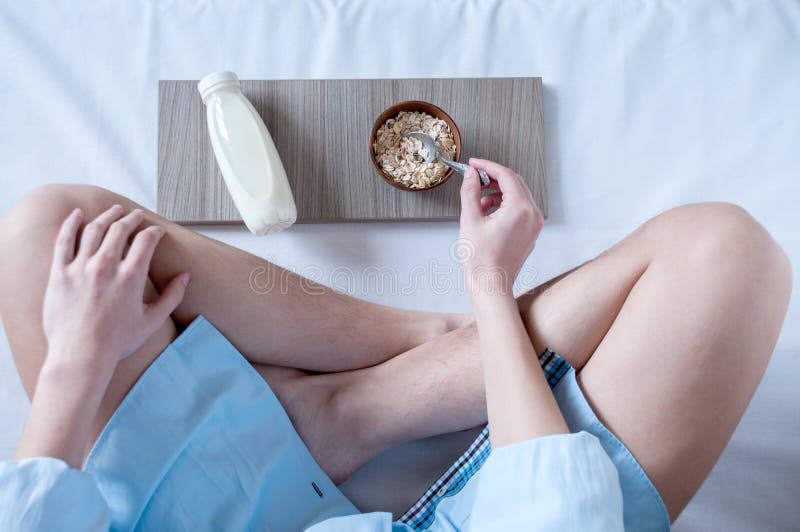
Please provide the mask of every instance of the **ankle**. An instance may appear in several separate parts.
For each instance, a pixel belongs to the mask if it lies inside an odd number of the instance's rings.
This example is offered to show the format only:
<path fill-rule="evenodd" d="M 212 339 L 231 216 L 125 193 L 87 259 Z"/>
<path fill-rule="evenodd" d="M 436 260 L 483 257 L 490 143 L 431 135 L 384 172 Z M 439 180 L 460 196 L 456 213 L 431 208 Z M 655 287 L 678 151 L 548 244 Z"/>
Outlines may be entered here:
<path fill-rule="evenodd" d="M 368 398 L 359 384 L 359 376 L 339 374 L 340 375 L 329 375 L 337 381 L 332 387 L 326 406 L 326 418 L 330 421 L 329 426 L 336 426 L 336 431 L 344 439 L 346 444 L 358 458 L 360 463 L 354 468 L 356 469 L 384 450 L 380 440 L 380 419 L 375 414 L 373 406 L 375 403 Z"/>

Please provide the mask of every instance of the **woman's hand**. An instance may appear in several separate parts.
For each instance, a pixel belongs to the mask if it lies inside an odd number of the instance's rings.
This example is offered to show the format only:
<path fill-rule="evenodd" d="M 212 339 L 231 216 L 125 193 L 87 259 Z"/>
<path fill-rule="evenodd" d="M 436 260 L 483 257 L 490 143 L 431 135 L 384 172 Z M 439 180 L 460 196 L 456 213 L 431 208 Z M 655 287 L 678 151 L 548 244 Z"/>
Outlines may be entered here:
<path fill-rule="evenodd" d="M 464 265 L 468 287 L 473 295 L 487 292 L 509 294 L 522 265 L 530 253 L 543 226 L 544 219 L 523 179 L 510 169 L 486 160 L 470 159 L 471 168 L 465 174 L 461 189 L 461 200 L 462 206 L 458 255 Z M 481 198 L 480 180 L 474 167 L 485 170 L 491 178 L 493 192 Z"/>
<path fill-rule="evenodd" d="M 176 276 L 167 286 L 157 301 L 149 305 L 143 304 L 143 295 L 153 253 L 165 230 L 158 226 L 151 226 L 136 232 L 143 218 L 142 210 L 137 209 L 125 215 L 122 207 L 116 204 L 86 225 L 78 242 L 78 231 L 82 218 L 81 210 L 74 210 L 64 222 L 57 237 L 49 281 L 44 300 L 43 325 L 48 344 L 48 354 L 45 364 L 59 363 L 70 366 L 83 364 L 112 370 L 119 361 L 133 353 L 160 327 L 182 300 L 189 277 L 186 273 Z M 130 239 L 130 248 L 124 253 Z"/>

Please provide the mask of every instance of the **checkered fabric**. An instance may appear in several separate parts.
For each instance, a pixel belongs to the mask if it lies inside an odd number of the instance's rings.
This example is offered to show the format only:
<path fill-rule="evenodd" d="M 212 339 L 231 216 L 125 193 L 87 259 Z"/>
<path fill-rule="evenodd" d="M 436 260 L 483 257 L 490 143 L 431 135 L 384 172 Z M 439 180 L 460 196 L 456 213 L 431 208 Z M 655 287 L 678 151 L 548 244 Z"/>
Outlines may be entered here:
<path fill-rule="evenodd" d="M 416 530 L 426 530 L 435 519 L 437 505 L 443 498 L 452 496 L 459 492 L 467 482 L 483 464 L 490 453 L 490 447 L 488 426 L 484 428 L 468 448 L 443 475 L 438 478 L 415 504 L 400 517 L 399 521 Z M 570 365 L 553 351 L 547 348 L 539 358 L 540 365 L 543 369 L 549 385 L 552 389 L 570 369 Z"/>

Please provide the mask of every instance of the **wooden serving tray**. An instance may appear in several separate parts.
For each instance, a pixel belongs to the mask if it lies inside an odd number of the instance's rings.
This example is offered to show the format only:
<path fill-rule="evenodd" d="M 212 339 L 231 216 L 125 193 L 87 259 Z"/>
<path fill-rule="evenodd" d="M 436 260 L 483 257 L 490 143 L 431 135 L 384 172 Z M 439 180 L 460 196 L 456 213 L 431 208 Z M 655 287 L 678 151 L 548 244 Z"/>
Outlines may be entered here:
<path fill-rule="evenodd" d="M 424 100 L 439 106 L 453 118 L 462 135 L 462 160 L 475 156 L 490 159 L 515 169 L 526 179 L 543 213 L 547 214 L 541 78 L 462 78 L 454 79 L 316 80 L 242 80 L 242 90 L 264 119 L 284 164 L 296 201 L 299 222 L 406 220 L 451 220 L 458 217 L 460 210 L 458 173 L 442 186 L 423 192 L 405 192 L 388 185 L 376 173 L 370 162 L 369 135 L 376 118 L 390 105 L 405 100 Z M 161 80 L 159 86 L 158 179 L 158 213 L 178 223 L 242 223 L 218 169 L 207 132 L 204 107 L 194 81 Z"/>

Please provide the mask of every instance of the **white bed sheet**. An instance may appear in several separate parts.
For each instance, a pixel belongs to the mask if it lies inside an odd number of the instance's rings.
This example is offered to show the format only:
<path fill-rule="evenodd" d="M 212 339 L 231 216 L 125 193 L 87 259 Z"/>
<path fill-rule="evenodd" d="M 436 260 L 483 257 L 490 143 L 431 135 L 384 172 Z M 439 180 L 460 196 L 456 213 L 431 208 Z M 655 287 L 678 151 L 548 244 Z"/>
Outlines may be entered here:
<path fill-rule="evenodd" d="M 540 281 L 591 257 L 658 212 L 680 203 L 722 199 L 742 204 L 776 236 L 800 271 L 799 201 L 800 194 L 800 5 L 796 2 L 706 2 L 472 1 L 338 2 L 321 0 L 284 2 L 196 1 L 152 2 L 0 2 L 0 56 L 4 73 L 0 86 L 2 119 L 0 212 L 37 185 L 49 182 L 90 182 L 116 190 L 154 209 L 155 203 L 157 79 L 196 79 L 213 70 L 232 69 L 245 78 L 309 78 L 539 75 L 543 77 L 550 218 L 528 267 Z M 800 519 L 800 394 L 795 384 L 800 365 L 800 305 L 795 288 L 787 322 L 763 383 L 731 443 L 705 485 L 675 526 L 676 530 L 791 530 Z M 235 228 L 203 228 L 205 233 L 302 271 L 312 264 L 328 275 L 335 266 L 346 265 L 359 272 L 369 264 L 390 265 L 403 277 L 417 264 L 455 267 L 447 251 L 458 230 L 454 223 L 302 225 L 269 238 L 256 238 Z M 409 445 L 379 458 L 345 485 L 361 508 L 402 510 L 469 436 L 463 434 Z M 27 409 L 6 342 L 0 342 L 0 459 L 11 454 Z M 404 295 L 356 279 L 353 292 L 375 301 L 419 309 L 467 310 L 466 297 L 423 283 Z"/>

